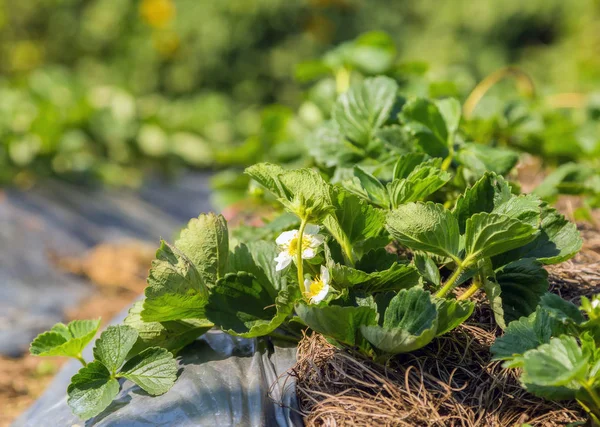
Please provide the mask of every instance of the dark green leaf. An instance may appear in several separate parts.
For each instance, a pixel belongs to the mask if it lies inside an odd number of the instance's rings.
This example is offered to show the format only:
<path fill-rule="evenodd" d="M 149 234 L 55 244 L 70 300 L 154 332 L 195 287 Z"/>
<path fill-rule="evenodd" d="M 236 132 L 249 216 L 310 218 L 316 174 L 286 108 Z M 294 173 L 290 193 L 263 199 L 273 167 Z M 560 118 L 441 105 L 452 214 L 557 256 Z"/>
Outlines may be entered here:
<path fill-rule="evenodd" d="M 273 331 L 291 314 L 295 301 L 300 298 L 299 289 L 295 285 L 280 291 L 275 300 L 272 296 L 272 291 L 258 281 L 255 276 L 246 272 L 228 273 L 224 278 L 220 279 L 213 290 L 206 308 L 207 318 L 230 334 L 246 337 L 246 338 L 267 335 Z"/>
<path fill-rule="evenodd" d="M 119 384 L 116 379 L 112 378 L 111 374 L 103 364 L 98 361 L 94 361 L 79 370 L 72 378 L 67 390 L 68 396 L 68 404 L 71 408 L 74 414 L 83 419 L 86 420 L 99 414 L 106 409 L 117 395 L 119 391 Z"/>
<path fill-rule="evenodd" d="M 122 368 L 120 375 L 132 381 L 149 394 L 152 395 L 159 395 L 168 391 L 177 379 L 177 364 L 172 354 L 164 348 L 155 347 L 151 347 L 144 350 L 140 353 L 129 360 Z"/>
<path fill-rule="evenodd" d="M 424 278 L 430 283 L 438 287 L 440 286 L 441 281 L 439 269 L 433 260 L 425 254 L 416 253 L 413 260 L 416 267 L 422 277 Z"/>
<path fill-rule="evenodd" d="M 460 163 L 477 174 L 481 175 L 488 171 L 494 172 L 500 175 L 507 174 L 517 163 L 519 159 L 519 154 L 514 151 L 504 148 L 498 148 L 476 143 L 465 143 L 461 149 L 457 152 L 456 157 Z"/>
<path fill-rule="evenodd" d="M 382 326 L 376 325 L 361 325 L 361 332 L 366 339 L 377 348 L 387 353 L 393 354 L 409 352 L 425 346 L 435 337 L 437 326 L 437 311 L 429 293 L 419 288 L 412 288 L 408 290 L 401 290 L 390 302 L 384 313 L 384 318 Z"/>
<path fill-rule="evenodd" d="M 353 346 L 359 343 L 359 330 L 362 325 L 369 325 L 375 323 L 376 313 L 372 308 L 364 306 L 358 307 L 324 306 L 308 305 L 304 303 L 297 304 L 295 310 L 300 319 L 313 330 L 326 336 L 334 339 L 341 343 Z"/>

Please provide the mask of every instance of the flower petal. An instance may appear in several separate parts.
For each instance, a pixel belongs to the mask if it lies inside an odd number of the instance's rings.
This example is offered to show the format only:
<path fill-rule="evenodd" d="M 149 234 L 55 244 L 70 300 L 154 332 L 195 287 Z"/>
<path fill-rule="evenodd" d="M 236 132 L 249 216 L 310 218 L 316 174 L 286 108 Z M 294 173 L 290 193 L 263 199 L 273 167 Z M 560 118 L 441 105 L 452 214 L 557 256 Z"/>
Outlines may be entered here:
<path fill-rule="evenodd" d="M 274 259 L 277 263 L 276 267 L 276 271 L 280 271 L 284 269 L 290 265 L 292 261 L 292 257 L 286 252 L 280 252 L 278 256 Z"/>
<path fill-rule="evenodd" d="M 321 279 L 325 285 L 328 285 L 329 283 L 330 277 L 329 270 L 323 264 L 320 269 L 321 277 Z"/>
<path fill-rule="evenodd" d="M 276 239 L 276 243 L 281 246 L 285 245 L 289 245 L 289 244 L 293 239 L 297 238 L 298 230 L 288 230 L 290 231 L 285 231 L 280 234 Z"/>
<path fill-rule="evenodd" d="M 320 226 L 313 224 L 307 224 L 304 230 L 304 234 L 309 235 L 315 235 L 319 232 L 320 228 Z"/>
<path fill-rule="evenodd" d="M 308 279 L 305 279 L 304 282 L 305 293 L 310 293 L 310 286 L 312 282 Z"/>
<path fill-rule="evenodd" d="M 325 236 L 320 234 L 310 235 L 310 246 L 314 247 L 318 247 L 319 245 L 323 244 L 324 240 L 325 240 Z"/>
<path fill-rule="evenodd" d="M 316 253 L 316 252 L 312 247 L 311 249 L 310 247 L 302 251 L 302 258 L 305 259 L 310 259 L 315 257 Z"/>
<path fill-rule="evenodd" d="M 327 295 L 329 291 L 329 286 L 328 284 L 324 282 L 324 285 L 320 292 L 316 295 L 311 298 L 310 302 L 314 304 L 321 302 Z"/>

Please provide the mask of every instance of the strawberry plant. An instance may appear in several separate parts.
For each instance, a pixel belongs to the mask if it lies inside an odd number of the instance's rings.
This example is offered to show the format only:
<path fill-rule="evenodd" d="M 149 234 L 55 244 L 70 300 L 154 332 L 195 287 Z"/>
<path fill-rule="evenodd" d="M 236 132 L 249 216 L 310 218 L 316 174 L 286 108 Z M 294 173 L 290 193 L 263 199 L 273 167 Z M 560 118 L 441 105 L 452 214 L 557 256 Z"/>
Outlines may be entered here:
<path fill-rule="evenodd" d="M 499 337 L 490 349 L 497 360 L 505 360 L 504 368 L 522 368 L 520 379 L 523 386 L 530 392 L 538 396 L 554 400 L 577 400 L 595 422 L 600 424 L 600 350 L 598 346 L 600 339 L 600 296 L 595 296 L 592 300 L 582 297 L 581 308 L 552 294 L 545 294 L 535 312 L 510 323 L 503 336 Z"/>

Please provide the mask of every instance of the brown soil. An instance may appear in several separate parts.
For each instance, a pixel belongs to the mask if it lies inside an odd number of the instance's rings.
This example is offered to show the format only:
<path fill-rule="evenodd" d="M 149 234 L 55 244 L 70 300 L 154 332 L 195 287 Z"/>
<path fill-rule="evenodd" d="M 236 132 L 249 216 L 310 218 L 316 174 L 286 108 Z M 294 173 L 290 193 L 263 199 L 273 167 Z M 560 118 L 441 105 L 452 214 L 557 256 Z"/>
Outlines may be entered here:
<path fill-rule="evenodd" d="M 96 285 L 96 292 L 75 309 L 66 313 L 66 321 L 77 319 L 88 319 L 101 317 L 104 324 L 130 304 L 145 288 L 145 280 L 151 261 L 154 257 L 155 248 L 136 242 L 124 242 L 117 244 L 102 244 L 92 249 L 81 258 L 59 258 L 52 254 L 48 254 L 59 267 L 71 273 L 85 277 Z M 62 364 L 66 362 L 66 358 L 43 358 L 26 355 L 24 357 L 15 359 L 0 357 L 0 427 L 6 427 L 35 400 L 42 394 Z"/>
<path fill-rule="evenodd" d="M 534 397 L 521 388 L 516 371 L 502 369 L 501 363 L 491 361 L 489 347 L 500 332 L 495 325 L 490 308 L 482 303 L 468 322 L 451 333 L 436 340 L 424 349 L 390 359 L 384 366 L 347 351 L 337 349 L 317 333 L 306 337 L 299 343 L 298 362 L 290 373 L 296 380 L 298 394 L 306 426 L 455 426 L 470 427 L 491 426 L 495 427 L 516 426 L 526 423 L 536 426 L 557 426 L 587 419 L 575 402 L 550 402 Z M 570 261 L 556 266 L 549 266 L 551 290 L 576 304 L 582 295 L 590 296 L 600 291 L 600 230 L 582 224 L 580 228 L 585 241 L 582 251 Z"/>

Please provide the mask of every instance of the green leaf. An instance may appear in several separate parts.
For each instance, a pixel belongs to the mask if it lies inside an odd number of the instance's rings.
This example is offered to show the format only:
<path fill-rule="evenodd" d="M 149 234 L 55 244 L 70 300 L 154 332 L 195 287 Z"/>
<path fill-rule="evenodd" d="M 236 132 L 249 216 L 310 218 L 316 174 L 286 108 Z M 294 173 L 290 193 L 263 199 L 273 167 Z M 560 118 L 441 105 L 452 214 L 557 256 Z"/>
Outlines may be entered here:
<path fill-rule="evenodd" d="M 357 285 L 356 289 L 369 293 L 373 293 L 394 291 L 398 291 L 402 289 L 411 288 L 419 283 L 419 275 L 416 269 L 413 265 L 397 263 L 393 263 L 391 267 L 386 270 L 374 272 L 370 273 L 368 280 Z"/>
<path fill-rule="evenodd" d="M 541 216 L 541 223 L 539 227 L 540 233 L 532 242 L 493 260 L 495 265 L 502 265 L 511 261 L 523 258 L 536 258 L 544 264 L 554 264 L 566 261 L 571 258 L 581 249 L 583 242 L 576 225 L 570 222 L 553 208 L 543 204 Z"/>
<path fill-rule="evenodd" d="M 381 142 L 383 146 L 393 152 L 405 154 L 414 151 L 414 142 L 412 141 L 412 137 L 403 127 L 396 125 L 390 125 L 376 130 L 375 135 L 376 140 Z M 426 155 L 421 152 L 422 157 Z"/>
<path fill-rule="evenodd" d="M 437 328 L 437 311 L 429 293 L 419 288 L 412 288 L 408 290 L 402 290 L 392 299 L 385 311 L 382 325 L 362 325 L 360 329 L 364 337 L 377 348 L 389 354 L 395 354 L 409 352 L 427 345 L 435 336 Z"/>
<path fill-rule="evenodd" d="M 445 185 L 452 177 L 449 173 L 435 167 L 427 166 L 421 166 L 412 171 L 406 179 L 396 179 L 387 185 L 392 208 L 395 208 L 402 204 L 423 200 L 428 196 L 432 194 Z"/>
<path fill-rule="evenodd" d="M 86 366 L 80 369 L 72 378 L 67 390 L 68 396 L 68 404 L 71 408 L 74 414 L 83 419 L 86 420 L 99 414 L 106 409 L 117 395 L 120 387 L 118 382 L 101 362 L 97 361 L 93 361 Z"/>
<path fill-rule="evenodd" d="M 172 354 L 164 348 L 154 347 L 150 347 L 130 359 L 122 368 L 120 375 L 132 381 L 150 395 L 159 395 L 168 391 L 173 385 L 177 378 L 177 364 Z"/>
<path fill-rule="evenodd" d="M 358 165 L 353 168 L 354 176 L 352 181 L 346 181 L 343 186 L 349 191 L 374 204 L 382 208 L 388 208 L 390 204 L 388 192 L 386 188 L 376 177 L 360 168 Z"/>
<path fill-rule="evenodd" d="M 420 275 L 426 280 L 430 283 L 440 288 L 441 283 L 441 279 L 439 269 L 435 263 L 431 258 L 426 255 L 421 253 L 418 253 L 414 255 L 413 261 Z"/>
<path fill-rule="evenodd" d="M 511 188 L 502 177 L 492 173 L 487 173 L 472 186 L 466 190 L 464 194 L 460 196 L 453 211 L 458 220 L 461 233 L 464 233 L 467 219 L 473 215 L 482 212 L 502 214 L 521 221 L 536 227 L 538 227 L 540 220 L 541 206 L 541 202 L 536 196 L 528 195 L 514 196 L 511 192 Z"/>
<path fill-rule="evenodd" d="M 437 106 L 440 113 L 444 119 L 448 132 L 451 134 L 455 133 L 458 129 L 462 113 L 462 108 L 460 103 L 457 99 L 453 98 L 445 98 L 447 99 L 438 100 L 435 102 Z"/>
<path fill-rule="evenodd" d="M 490 172 L 488 172 L 481 177 L 477 182 L 470 187 L 459 197 L 453 210 L 453 212 L 458 221 L 461 234 L 465 232 L 467 219 L 475 214 L 483 212 L 492 213 L 496 207 L 504 203 L 512 197 L 511 188 L 502 177 Z"/>
<path fill-rule="evenodd" d="M 151 267 L 147 281 L 148 285 L 145 290 L 145 297 L 142 314 L 142 319 L 147 322 L 156 321 L 165 321 L 205 317 L 204 308 L 207 302 L 208 290 L 193 262 L 179 250 L 162 241 Z"/>
<path fill-rule="evenodd" d="M 502 290 L 499 284 L 495 280 L 495 278 L 488 278 L 482 277 L 478 280 L 483 284 L 483 289 L 485 293 L 496 322 L 501 329 L 506 329 L 507 325 L 505 318 L 502 295 Z"/>
<path fill-rule="evenodd" d="M 203 283 L 207 286 L 211 286 L 215 284 L 217 280 L 225 274 L 227 264 L 228 248 L 228 230 L 225 218 L 221 215 L 210 214 L 202 214 L 197 218 L 191 219 L 186 227 L 181 232 L 178 240 L 175 241 L 175 247 L 184 253 L 194 265 Z"/>
<path fill-rule="evenodd" d="M 500 287 L 501 291 L 502 305 L 504 317 L 506 324 L 523 316 L 528 316 L 535 311 L 543 295 L 547 292 L 549 284 L 547 278 L 548 274 L 540 262 L 530 258 L 520 260 L 510 263 L 496 271 L 496 280 Z"/>
<path fill-rule="evenodd" d="M 262 285 L 269 293 L 273 299 L 277 296 L 278 291 L 286 287 L 287 283 L 281 271 L 275 271 L 276 264 L 274 261 L 278 253 L 277 244 L 273 241 L 257 241 L 255 242 L 243 243 L 234 248 L 233 252 L 229 258 L 229 263 L 228 272 L 232 272 L 245 271 L 254 275 Z"/>
<path fill-rule="evenodd" d="M 407 101 L 402 110 L 400 115 L 400 119 L 417 140 L 417 142 L 424 152 L 433 157 L 439 157 L 446 158 L 449 152 L 448 147 L 448 128 L 443 116 L 435 103 L 423 98 L 415 98 Z"/>
<path fill-rule="evenodd" d="M 353 346 L 360 343 L 359 330 L 362 325 L 367 325 L 375 323 L 376 313 L 372 308 L 364 306 L 358 307 L 324 306 L 308 305 L 303 302 L 295 306 L 295 310 L 300 319 L 313 330 L 326 336 L 334 339 L 341 343 Z"/>
<path fill-rule="evenodd" d="M 536 331 L 535 325 L 537 312 L 527 317 L 523 317 L 518 320 L 509 323 L 503 336 L 497 338 L 490 348 L 495 360 L 512 360 L 516 358 L 517 362 L 522 360 L 519 356 L 545 342 L 544 337 L 547 333 L 540 330 Z"/>
<path fill-rule="evenodd" d="M 213 324 L 205 319 L 200 320 L 194 319 L 169 321 L 163 322 L 146 322 L 142 320 L 141 314 L 143 307 L 143 302 L 138 301 L 130 308 L 128 316 L 124 320 L 124 324 L 133 328 L 138 332 L 138 339 L 131 352 L 135 354 L 147 348 L 156 346 L 161 347 L 176 353 L 182 348 L 189 344 L 212 328 Z"/>
<path fill-rule="evenodd" d="M 562 386 L 569 386 L 574 381 L 578 379 L 585 379 L 588 362 L 588 356 L 584 355 L 576 339 L 570 336 L 562 336 L 559 338 L 552 338 L 548 344 L 542 344 L 536 349 L 527 351 L 524 355 L 523 374 L 521 381 L 526 384 L 533 384 L 541 386 L 549 386 L 553 387 Z"/>
<path fill-rule="evenodd" d="M 456 259 L 459 252 L 459 239 L 458 224 L 454 216 L 441 205 L 429 202 L 427 203 L 410 203 L 399 207 L 391 211 L 387 216 L 386 227 L 394 239 L 413 250 L 419 250 Z"/>
<path fill-rule="evenodd" d="M 364 156 L 363 152 L 346 140 L 339 127 L 335 121 L 331 120 L 320 125 L 309 137 L 305 138 L 305 143 L 308 148 L 309 154 L 314 158 L 316 163 L 327 168 L 354 164 Z"/>
<path fill-rule="evenodd" d="M 286 171 L 283 168 L 277 165 L 269 163 L 260 163 L 251 166 L 245 169 L 245 173 L 260 184 L 270 191 L 277 197 L 283 199 L 288 199 L 292 196 L 287 189 L 283 188 L 279 176 Z"/>
<path fill-rule="evenodd" d="M 555 294 L 549 293 L 545 293 L 540 300 L 539 306 L 547 312 L 551 316 L 563 324 L 580 324 L 584 322 L 585 318 L 582 313 L 576 305 L 566 300 Z"/>
<path fill-rule="evenodd" d="M 535 227 L 505 215 L 494 214 L 490 214 L 482 212 L 474 215 L 466 221 L 465 242 L 466 256 L 472 259 L 480 259 L 490 257 L 506 252 L 524 245 L 536 238 L 538 231 Z"/>
<path fill-rule="evenodd" d="M 52 329 L 37 336 L 30 345 L 30 354 L 38 356 L 63 356 L 76 358 L 81 357 L 81 352 L 94 337 L 100 325 L 100 319 L 95 320 L 74 320 L 67 326 L 61 323 L 54 325 Z"/>
<path fill-rule="evenodd" d="M 280 200 L 289 211 L 294 213 L 301 218 L 306 218 L 309 222 L 318 223 L 332 211 L 331 186 L 325 182 L 318 172 L 312 169 L 300 169 L 285 171 L 279 175 L 279 179 L 282 186 L 289 195 L 285 198 Z"/>
<path fill-rule="evenodd" d="M 456 154 L 456 159 L 468 169 L 479 175 L 481 175 L 488 171 L 494 172 L 500 175 L 506 174 L 513 169 L 519 159 L 519 153 L 505 148 L 499 148 L 477 143 L 465 143 L 462 147 Z"/>
<path fill-rule="evenodd" d="M 110 326 L 104 331 L 96 342 L 93 350 L 94 358 L 102 363 L 110 372 L 115 373 L 125 361 L 128 355 L 138 339 L 138 333 L 134 328 L 124 325 L 118 325 L 116 326 Z"/>
<path fill-rule="evenodd" d="M 291 314 L 295 300 L 300 298 L 298 287 L 294 285 L 280 291 L 276 299 L 273 298 L 271 292 L 262 284 L 252 274 L 245 272 L 227 274 L 224 278 L 219 280 L 210 297 L 206 308 L 207 318 L 225 331 L 230 334 L 248 338 L 267 335 L 276 329 Z"/>
<path fill-rule="evenodd" d="M 332 193 L 334 210 L 332 214 L 324 219 L 323 224 L 340 245 L 351 250 L 355 261 L 362 257 L 361 244 L 365 242 L 369 239 L 377 237 L 382 231 L 385 218 L 383 213 L 343 189 L 335 188 Z"/>
<path fill-rule="evenodd" d="M 375 131 L 385 123 L 389 116 L 397 96 L 398 85 L 395 81 L 387 77 L 380 76 L 378 77 L 365 79 L 361 84 L 355 85 L 339 97 L 332 112 L 333 119 L 337 122 L 345 136 L 358 146 L 366 146 L 373 137 Z"/>
<path fill-rule="evenodd" d="M 424 163 L 427 157 L 426 153 L 408 153 L 400 156 L 395 164 L 393 172 L 393 179 L 401 179 L 406 178 L 419 166 Z"/>
<path fill-rule="evenodd" d="M 460 301 L 454 299 L 436 298 L 435 302 L 438 315 L 438 323 L 437 325 L 436 336 L 440 336 L 456 328 L 470 317 L 473 312 L 475 305 L 473 302 L 468 300 Z"/>

